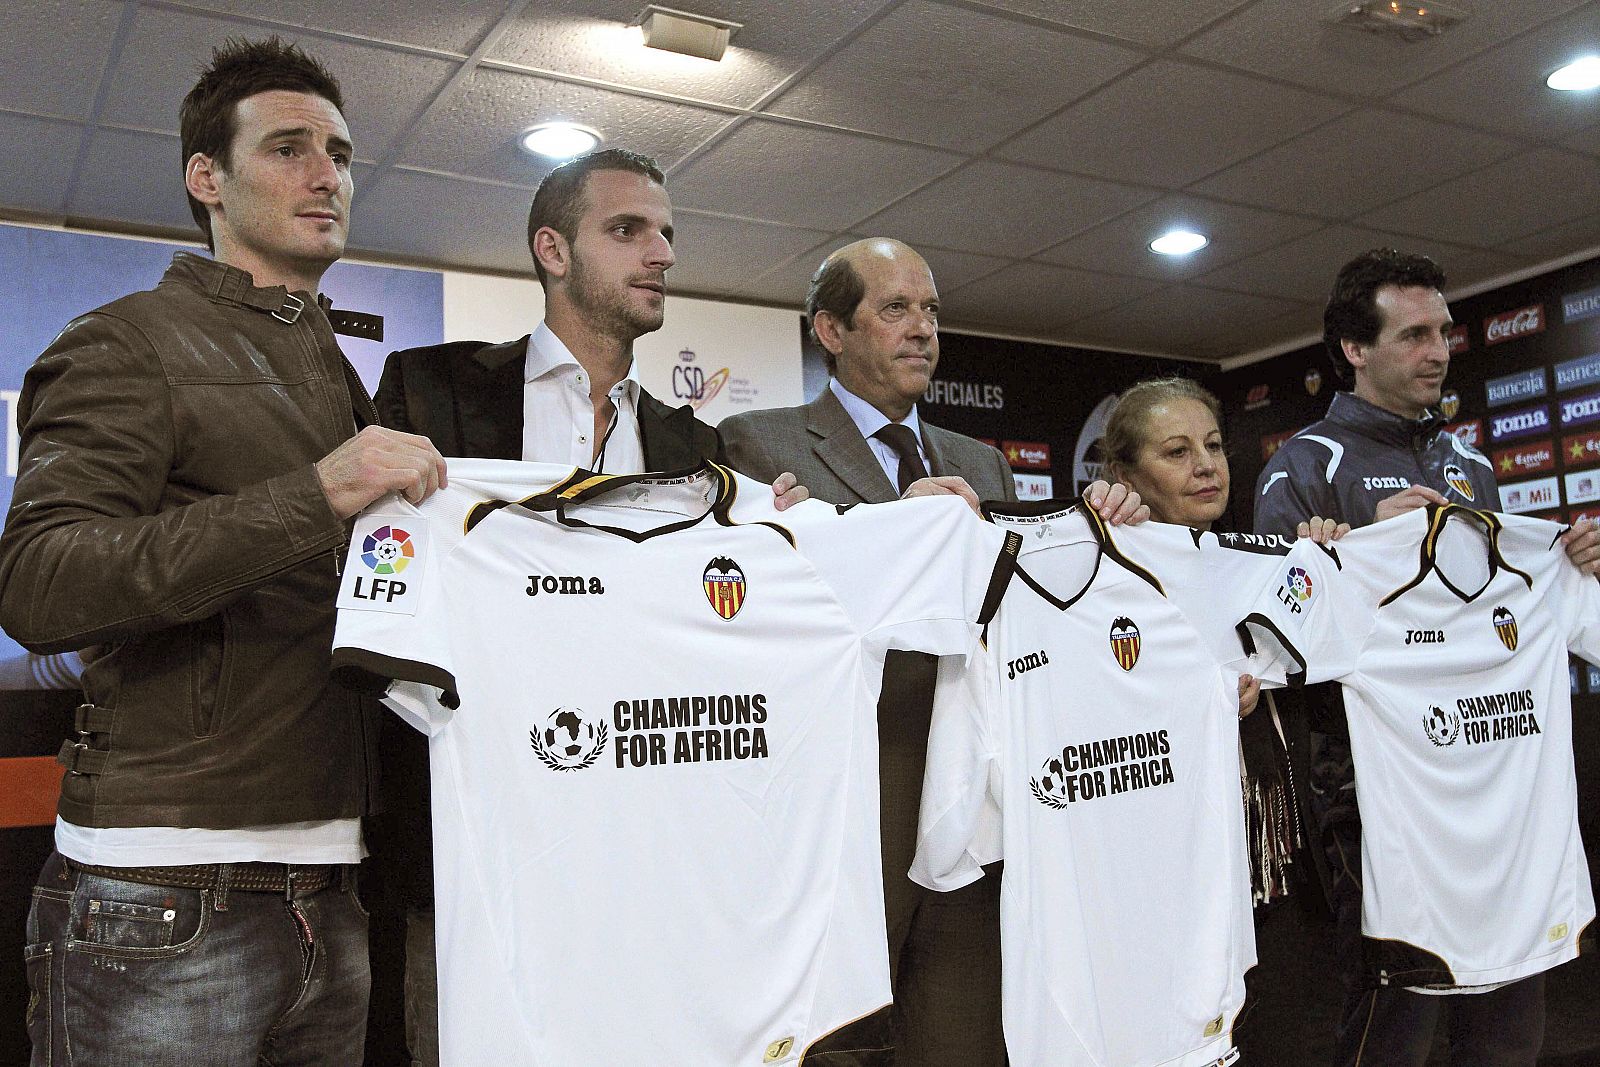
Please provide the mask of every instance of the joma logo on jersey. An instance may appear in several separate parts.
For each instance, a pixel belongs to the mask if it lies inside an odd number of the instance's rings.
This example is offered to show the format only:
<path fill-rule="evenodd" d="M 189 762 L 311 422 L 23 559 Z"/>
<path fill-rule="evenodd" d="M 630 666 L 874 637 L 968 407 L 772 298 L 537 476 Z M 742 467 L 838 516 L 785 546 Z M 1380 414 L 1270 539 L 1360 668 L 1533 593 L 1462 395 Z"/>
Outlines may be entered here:
<path fill-rule="evenodd" d="M 1008 680 L 1013 680 L 1020 674 L 1048 665 L 1049 661 L 1045 649 L 1038 652 L 1028 654 L 1022 657 L 1008 662 Z"/>
<path fill-rule="evenodd" d="M 1386 489 L 1401 490 L 1410 489 L 1410 483 L 1407 479 L 1399 477 L 1366 477 L 1362 479 L 1364 488 L 1368 490 Z"/>
<path fill-rule="evenodd" d="M 1424 720 L 1424 728 L 1429 739 L 1435 746 L 1443 747 L 1453 744 L 1460 732 L 1460 720 L 1458 716 L 1437 706 L 1431 706 Z"/>
<path fill-rule="evenodd" d="M 727 557 L 716 557 L 708 563 L 703 574 L 703 588 L 709 603 L 719 616 L 729 621 L 740 611 L 747 593 L 747 584 L 742 571 L 736 562 Z"/>
<path fill-rule="evenodd" d="M 1443 630 L 1406 630 L 1405 645 L 1428 643 L 1445 643 L 1445 634 Z"/>
<path fill-rule="evenodd" d="M 1504 646 L 1510 651 L 1515 652 L 1518 642 L 1518 629 L 1517 622 L 1513 614 L 1503 606 L 1497 606 L 1494 610 L 1492 618 L 1495 631 Z"/>
<path fill-rule="evenodd" d="M 1448 486 L 1470 502 L 1476 499 L 1471 482 L 1464 471 L 1457 465 L 1452 463 L 1447 465 L 1444 470 L 1445 479 Z"/>
<path fill-rule="evenodd" d="M 535 598 L 541 591 L 547 594 L 576 595 L 600 595 L 606 593 L 600 578 L 575 575 L 556 576 L 552 575 L 535 575 L 529 574 L 525 594 Z"/>
<path fill-rule="evenodd" d="M 1131 671 L 1137 662 L 1140 653 L 1141 643 L 1139 630 L 1132 620 L 1125 617 L 1120 617 L 1114 620 L 1109 633 L 1109 640 L 1114 655 L 1118 663 L 1124 671 Z"/>

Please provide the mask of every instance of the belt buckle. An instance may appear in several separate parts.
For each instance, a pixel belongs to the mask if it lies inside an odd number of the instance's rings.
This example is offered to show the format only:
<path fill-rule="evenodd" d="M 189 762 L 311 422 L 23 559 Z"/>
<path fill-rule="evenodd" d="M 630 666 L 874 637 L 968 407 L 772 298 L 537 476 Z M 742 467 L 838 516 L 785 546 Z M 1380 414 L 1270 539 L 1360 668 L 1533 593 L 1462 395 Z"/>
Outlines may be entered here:
<path fill-rule="evenodd" d="M 298 319 L 305 306 L 304 301 L 291 294 L 286 294 L 282 305 L 278 308 L 271 311 L 271 316 L 276 319 L 287 324 L 294 324 Z"/>

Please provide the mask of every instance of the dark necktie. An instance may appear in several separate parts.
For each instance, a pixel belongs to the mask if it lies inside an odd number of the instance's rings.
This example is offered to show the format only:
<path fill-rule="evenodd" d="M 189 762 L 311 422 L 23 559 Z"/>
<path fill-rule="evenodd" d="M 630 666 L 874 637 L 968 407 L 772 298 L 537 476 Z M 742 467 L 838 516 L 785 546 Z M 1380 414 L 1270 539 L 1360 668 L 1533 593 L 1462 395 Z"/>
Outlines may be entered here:
<path fill-rule="evenodd" d="M 874 435 L 889 446 L 899 456 L 897 491 L 903 495 L 907 488 L 916 480 L 928 477 L 928 471 L 921 458 L 915 433 L 904 424 L 890 423 L 879 429 Z"/>

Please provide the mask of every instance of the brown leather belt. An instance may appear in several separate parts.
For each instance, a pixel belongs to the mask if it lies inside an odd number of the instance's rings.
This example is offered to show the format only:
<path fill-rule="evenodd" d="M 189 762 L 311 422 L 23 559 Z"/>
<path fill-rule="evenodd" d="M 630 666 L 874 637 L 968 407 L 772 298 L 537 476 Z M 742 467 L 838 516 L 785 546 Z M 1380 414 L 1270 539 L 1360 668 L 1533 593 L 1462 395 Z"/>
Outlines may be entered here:
<path fill-rule="evenodd" d="M 142 867 L 111 867 L 79 863 L 62 856 L 64 864 L 70 869 L 103 877 L 138 883 L 196 889 L 222 889 L 303 896 L 318 892 L 341 880 L 348 884 L 350 866 L 335 864 L 295 865 L 255 861 L 235 864 L 212 864 Z"/>

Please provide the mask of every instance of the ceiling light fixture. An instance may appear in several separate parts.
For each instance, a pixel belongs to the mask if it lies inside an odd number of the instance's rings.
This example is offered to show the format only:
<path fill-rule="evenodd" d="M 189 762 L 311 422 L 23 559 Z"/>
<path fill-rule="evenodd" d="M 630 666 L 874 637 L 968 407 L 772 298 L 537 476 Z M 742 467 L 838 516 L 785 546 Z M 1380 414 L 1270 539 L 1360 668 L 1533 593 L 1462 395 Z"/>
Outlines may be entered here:
<path fill-rule="evenodd" d="M 519 143 L 524 151 L 552 160 L 565 161 L 593 150 L 602 140 L 599 133 L 586 127 L 566 122 L 553 122 L 534 126 L 520 135 Z"/>
<path fill-rule="evenodd" d="M 1328 17 L 1335 23 L 1377 33 L 1384 33 L 1409 41 L 1415 41 L 1435 36 L 1467 19 L 1469 13 L 1448 4 L 1428 2 L 1424 0 L 1346 0 Z"/>
<path fill-rule="evenodd" d="M 634 21 L 642 28 L 645 46 L 714 61 L 722 60 L 732 34 L 743 27 L 741 23 L 686 12 L 652 4 L 646 7 Z"/>
<path fill-rule="evenodd" d="M 1197 232 L 1180 229 L 1174 229 L 1163 234 L 1151 242 L 1148 247 L 1155 253 L 1168 256 L 1180 256 L 1187 255 L 1206 247 L 1210 240 L 1204 235 Z"/>
<path fill-rule="evenodd" d="M 1585 91 L 1600 87 L 1600 55 L 1586 55 L 1552 72 L 1546 80 L 1547 86 L 1553 90 L 1564 91 Z"/>

